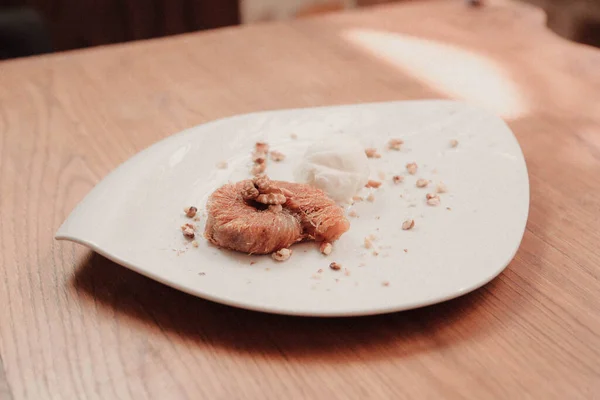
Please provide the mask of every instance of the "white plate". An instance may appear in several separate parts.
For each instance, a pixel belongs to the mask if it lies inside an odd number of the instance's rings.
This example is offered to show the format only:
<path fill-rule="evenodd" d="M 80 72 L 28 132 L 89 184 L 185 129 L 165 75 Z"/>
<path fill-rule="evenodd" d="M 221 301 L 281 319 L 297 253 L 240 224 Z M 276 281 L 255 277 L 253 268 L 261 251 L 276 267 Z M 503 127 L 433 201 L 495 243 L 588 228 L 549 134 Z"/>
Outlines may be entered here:
<path fill-rule="evenodd" d="M 501 272 L 514 256 L 523 235 L 528 214 L 529 196 L 528 176 L 523 156 L 515 137 L 501 119 L 462 103 L 447 101 L 416 101 L 367 104 L 264 112 L 232 117 L 195 127 L 161 141 L 131 158 L 99 183 L 76 208 L 58 231 L 56 238 L 71 240 L 87 246 L 117 263 L 177 289 L 209 300 L 249 309 L 275 313 L 312 316 L 346 316 L 385 313 L 423 306 L 460 296 L 487 283 Z M 190 221 L 181 212 L 186 205 L 196 205 L 202 211 L 210 193 L 225 182 L 249 178 L 250 152 L 256 140 L 265 140 L 289 157 L 280 164 L 270 163 L 267 171 L 273 179 L 292 180 L 293 168 L 308 145 L 331 132 L 359 138 L 365 146 L 381 148 L 382 158 L 371 161 L 373 179 L 378 179 L 379 171 L 386 174 L 384 186 L 374 192 L 375 202 L 359 202 L 353 206 L 359 217 L 350 219 L 352 227 L 334 246 L 334 251 L 328 258 L 321 255 L 314 244 L 295 245 L 293 257 L 285 263 L 276 263 L 267 256 L 249 256 L 216 249 L 200 237 L 198 248 L 193 248 L 181 234 L 180 225 Z M 448 188 L 438 208 L 425 205 L 425 195 L 430 189 L 415 188 L 416 177 L 445 182 Z M 405 172 L 405 163 L 418 162 L 420 172 L 415 176 L 407 176 L 403 185 L 392 185 L 391 175 Z M 401 152 L 384 150 L 388 138 L 404 138 L 405 146 Z M 379 254 L 375 255 L 363 247 L 364 237 L 371 234 L 376 235 L 375 247 Z M 414 230 L 403 231 L 400 224 L 407 218 L 415 218 Z M 340 263 L 349 272 L 331 270 L 327 267 L 332 260 Z M 217 169 L 216 163 L 227 160 L 228 169 Z M 459 140 L 458 148 L 450 148 L 450 139 Z M 203 229 L 204 216 L 198 230 Z"/>

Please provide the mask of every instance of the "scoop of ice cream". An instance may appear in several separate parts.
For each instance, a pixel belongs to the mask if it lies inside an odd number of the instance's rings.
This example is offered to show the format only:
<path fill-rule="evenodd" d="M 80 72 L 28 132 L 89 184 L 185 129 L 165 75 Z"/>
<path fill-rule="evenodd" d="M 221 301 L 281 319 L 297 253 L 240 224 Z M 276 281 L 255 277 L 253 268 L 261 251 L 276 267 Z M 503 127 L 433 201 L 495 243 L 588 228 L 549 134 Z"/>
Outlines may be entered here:
<path fill-rule="evenodd" d="M 295 172 L 295 179 L 300 182 L 307 183 L 324 191 L 334 200 L 340 202 L 349 200 L 354 195 L 367 183 L 369 176 L 369 164 L 362 145 L 356 140 L 346 137 L 332 137 L 309 146 L 302 161 Z"/>

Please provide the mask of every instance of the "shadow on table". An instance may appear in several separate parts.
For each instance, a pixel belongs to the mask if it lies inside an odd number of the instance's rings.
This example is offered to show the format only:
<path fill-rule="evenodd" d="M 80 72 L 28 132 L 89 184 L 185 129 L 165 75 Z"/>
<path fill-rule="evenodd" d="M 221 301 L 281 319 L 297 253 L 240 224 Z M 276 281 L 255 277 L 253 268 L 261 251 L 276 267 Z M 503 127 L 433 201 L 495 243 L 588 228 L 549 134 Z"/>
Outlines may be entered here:
<path fill-rule="evenodd" d="M 160 330 L 166 335 L 194 341 L 199 345 L 219 346 L 240 352 L 316 357 L 326 356 L 329 361 L 349 362 L 349 354 L 359 355 L 361 360 L 384 354 L 388 357 L 406 356 L 419 351 L 449 345 L 455 341 L 468 339 L 486 329 L 495 318 L 488 312 L 478 311 L 479 307 L 496 287 L 505 285 L 499 278 L 483 288 L 457 299 L 437 305 L 409 311 L 377 316 L 345 318 L 316 318 L 273 315 L 239 309 L 210 302 L 175 290 L 120 266 L 95 253 L 77 270 L 71 283 L 82 298 L 100 306 L 98 312 L 133 319 L 143 324 L 145 328 Z M 385 348 L 385 352 L 367 351 L 375 348 Z"/>

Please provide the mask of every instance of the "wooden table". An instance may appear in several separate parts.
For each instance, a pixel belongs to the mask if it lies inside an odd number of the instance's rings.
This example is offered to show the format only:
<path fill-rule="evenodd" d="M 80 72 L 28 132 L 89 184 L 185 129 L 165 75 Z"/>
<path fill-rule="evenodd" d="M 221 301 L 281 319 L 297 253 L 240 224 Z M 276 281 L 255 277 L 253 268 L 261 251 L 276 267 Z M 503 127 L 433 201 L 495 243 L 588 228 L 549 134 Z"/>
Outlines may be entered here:
<path fill-rule="evenodd" d="M 395 5 L 290 22 L 233 28 L 150 41 L 0 63 L 0 398 L 17 399 L 321 399 L 460 399 L 588 399 L 600 397 L 600 50 L 566 42 L 544 28 L 542 11 L 522 4 L 498 0 L 480 9 L 467 9 L 462 1 L 431 1 Z M 114 167 L 150 144 L 184 128 L 228 115 L 265 109 L 449 96 L 476 101 L 505 116 L 520 142 L 528 164 L 531 187 L 530 216 L 522 246 L 506 272 L 482 289 L 444 304 L 391 315 L 350 319 L 312 319 L 265 315 L 218 305 L 172 290 L 117 265 L 75 244 L 54 242 L 53 233 L 79 200 Z"/>

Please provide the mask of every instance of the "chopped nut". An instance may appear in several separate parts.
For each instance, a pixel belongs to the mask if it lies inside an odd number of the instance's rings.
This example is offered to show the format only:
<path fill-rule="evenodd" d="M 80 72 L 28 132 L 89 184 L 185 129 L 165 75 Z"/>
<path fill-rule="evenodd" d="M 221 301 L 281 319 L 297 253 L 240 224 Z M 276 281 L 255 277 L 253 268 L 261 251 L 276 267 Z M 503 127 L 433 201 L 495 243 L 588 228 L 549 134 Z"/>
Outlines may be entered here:
<path fill-rule="evenodd" d="M 386 175 L 383 171 L 379 171 L 378 174 L 379 179 L 384 180 L 385 180 L 386 176 Z"/>
<path fill-rule="evenodd" d="M 379 252 L 374 250 L 373 253 L 372 251 L 373 256 L 378 256 L 379 254 Z"/>
<path fill-rule="evenodd" d="M 365 154 L 366 154 L 368 158 L 381 158 L 381 156 L 378 152 L 376 148 L 366 148 L 365 150 Z"/>
<path fill-rule="evenodd" d="M 279 205 L 284 204 L 287 200 L 285 195 L 281 193 L 266 193 L 264 194 L 260 194 L 256 197 L 256 201 L 263 204 L 274 205 Z"/>
<path fill-rule="evenodd" d="M 421 178 L 416 181 L 416 186 L 419 188 L 424 188 L 428 186 L 429 182 L 428 180 Z"/>
<path fill-rule="evenodd" d="M 451 207 L 447 207 L 445 208 L 449 211 L 451 211 Z"/>
<path fill-rule="evenodd" d="M 382 284 L 384 287 L 388 287 L 390 284 L 390 282 L 388 281 L 383 281 Z"/>
<path fill-rule="evenodd" d="M 379 188 L 382 184 L 382 182 L 374 180 L 368 180 L 367 185 L 366 183 L 365 187 L 370 188 Z"/>
<path fill-rule="evenodd" d="M 415 224 L 415 221 L 412 219 L 408 219 L 403 222 L 402 227 L 403 230 L 409 230 L 413 228 Z"/>
<path fill-rule="evenodd" d="M 266 153 L 253 153 L 252 158 L 252 159 L 255 164 L 262 164 L 266 163 Z"/>
<path fill-rule="evenodd" d="M 372 193 L 368 195 L 367 200 L 367 201 L 372 202 L 374 202 L 375 198 L 375 197 Z"/>
<path fill-rule="evenodd" d="M 443 182 L 439 182 L 436 187 L 436 192 L 439 193 L 445 193 L 447 192 L 447 188 L 445 184 Z"/>
<path fill-rule="evenodd" d="M 256 176 L 262 174 L 266 169 L 266 163 L 262 163 L 258 164 L 258 163 L 254 165 L 252 169 L 252 174 Z"/>
<path fill-rule="evenodd" d="M 290 136 L 293 140 L 294 138 L 294 140 L 298 138 L 298 135 L 295 133 L 291 133 Z"/>
<path fill-rule="evenodd" d="M 414 162 L 406 164 L 406 168 L 409 174 L 413 175 L 416 174 L 418 167 L 416 163 Z"/>
<path fill-rule="evenodd" d="M 266 153 L 269 151 L 269 147 L 268 143 L 264 142 L 256 142 L 255 145 L 255 151 L 258 153 Z"/>
<path fill-rule="evenodd" d="M 228 163 L 225 161 L 221 161 L 216 164 L 216 165 L 217 168 L 222 169 L 226 169 L 228 167 Z"/>
<path fill-rule="evenodd" d="M 277 162 L 282 161 L 284 160 L 286 156 L 282 153 L 274 150 L 270 152 L 270 156 L 273 161 Z"/>
<path fill-rule="evenodd" d="M 404 176 L 398 175 L 394 175 L 392 179 L 394 184 L 398 184 L 403 182 L 404 180 Z"/>
<path fill-rule="evenodd" d="M 192 218 L 196 215 L 197 211 L 198 211 L 196 207 L 192 206 L 184 208 L 184 211 L 187 217 Z"/>
<path fill-rule="evenodd" d="M 358 215 L 356 211 L 354 210 L 350 210 L 348 214 L 351 217 L 358 217 Z"/>
<path fill-rule="evenodd" d="M 189 239 L 194 239 L 195 235 L 195 234 L 194 230 L 188 227 L 187 227 L 182 230 L 185 237 Z"/>
<path fill-rule="evenodd" d="M 459 140 L 453 139 L 451 140 L 450 141 L 450 147 L 455 148 L 457 147 L 459 142 L 457 141 Z"/>
<path fill-rule="evenodd" d="M 329 266 L 332 270 L 336 270 L 336 271 L 341 269 L 341 265 L 340 264 L 336 262 L 332 262 Z"/>
<path fill-rule="evenodd" d="M 259 195 L 260 193 L 258 189 L 252 182 L 249 181 L 245 183 L 241 193 L 243 199 L 247 201 L 256 199 Z"/>
<path fill-rule="evenodd" d="M 400 150 L 402 145 L 404 142 L 403 140 L 399 139 L 390 139 L 390 140 L 388 143 L 388 149 L 393 150 Z"/>
<path fill-rule="evenodd" d="M 328 242 L 322 242 L 320 246 L 320 252 L 325 255 L 327 255 L 331 254 L 332 250 L 332 244 Z"/>
<path fill-rule="evenodd" d="M 199 243 L 195 240 L 193 241 L 191 242 L 193 243 L 191 243 L 193 247 L 197 247 L 195 248 L 199 247 Z"/>
<path fill-rule="evenodd" d="M 269 205 L 269 210 L 275 213 L 277 213 L 282 212 L 282 208 L 283 209 L 281 204 L 271 204 L 273 205 Z"/>
<path fill-rule="evenodd" d="M 292 254 L 292 250 L 290 249 L 284 248 L 272 253 L 272 258 L 277 261 L 281 261 L 280 262 L 288 260 Z"/>
<path fill-rule="evenodd" d="M 408 249 L 404 249 L 402 250 L 406 253 L 408 253 Z"/>
<path fill-rule="evenodd" d="M 436 194 L 432 193 L 428 193 L 426 196 L 427 202 L 428 205 L 432 206 L 436 206 L 440 205 L 440 197 Z"/>
<path fill-rule="evenodd" d="M 369 237 L 365 237 L 364 240 L 364 247 L 367 249 L 371 249 L 373 245 L 372 246 L 372 241 Z"/>
<path fill-rule="evenodd" d="M 193 231 L 197 230 L 195 225 L 190 223 L 186 223 L 181 226 L 181 230 L 184 231 L 186 229 L 191 229 Z"/>
<path fill-rule="evenodd" d="M 354 202 L 361 202 L 365 199 L 363 197 L 359 196 L 353 196 L 352 199 Z"/>

